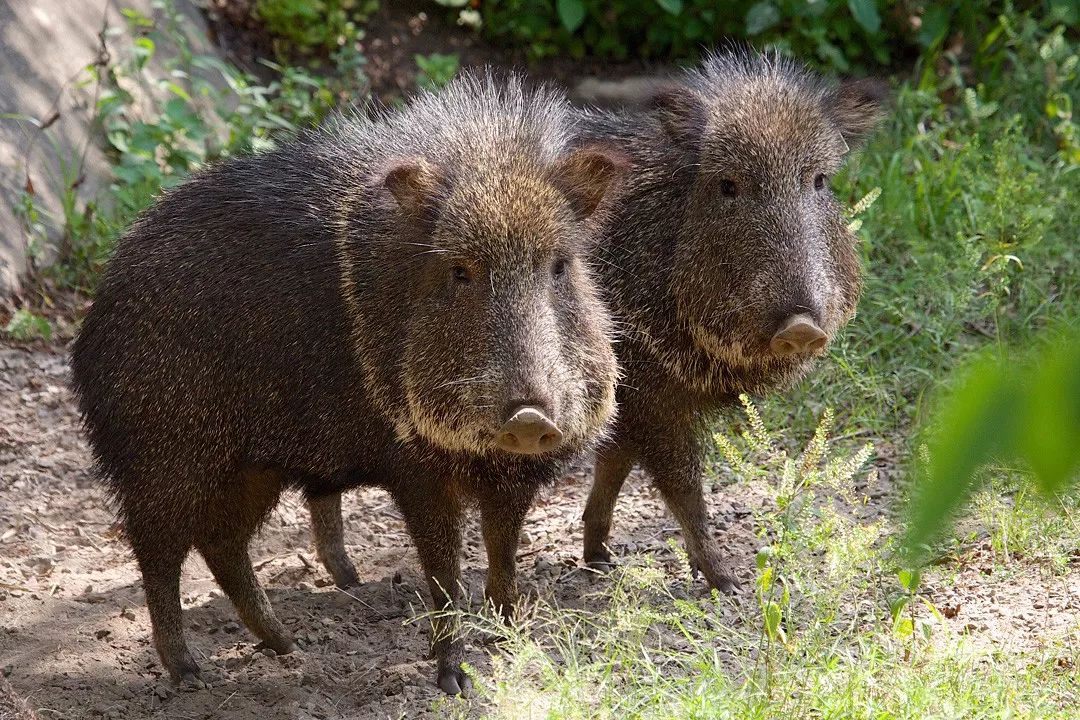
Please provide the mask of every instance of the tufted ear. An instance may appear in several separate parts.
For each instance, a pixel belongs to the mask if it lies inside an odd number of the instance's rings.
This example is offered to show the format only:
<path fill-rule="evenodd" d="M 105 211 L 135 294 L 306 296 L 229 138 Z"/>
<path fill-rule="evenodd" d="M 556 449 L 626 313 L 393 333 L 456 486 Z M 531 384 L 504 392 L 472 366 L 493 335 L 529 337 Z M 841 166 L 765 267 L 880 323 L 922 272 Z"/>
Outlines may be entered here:
<path fill-rule="evenodd" d="M 662 126 L 672 140 L 678 143 L 687 143 L 689 147 L 697 148 L 705 131 L 707 122 L 707 113 L 704 103 L 691 89 L 680 85 L 667 85 L 657 89 L 650 100 L 650 107 L 656 114 Z"/>
<path fill-rule="evenodd" d="M 431 200 L 442 180 L 440 172 L 421 158 L 410 158 L 394 162 L 384 176 L 383 183 L 392 195 L 403 212 L 411 216 L 421 217 L 426 208 L 430 207 Z"/>
<path fill-rule="evenodd" d="M 829 92 L 825 100 L 825 109 L 827 114 L 837 126 L 846 142 L 852 146 L 859 144 L 876 126 L 884 114 L 884 107 L 889 95 L 888 86 L 883 81 L 873 78 L 845 81 Z"/>
<path fill-rule="evenodd" d="M 597 143 L 579 148 L 559 159 L 551 169 L 551 181 L 567 198 L 579 220 L 590 217 L 605 198 L 613 193 L 616 186 L 630 167 L 629 159 L 622 153 L 609 145 Z"/>

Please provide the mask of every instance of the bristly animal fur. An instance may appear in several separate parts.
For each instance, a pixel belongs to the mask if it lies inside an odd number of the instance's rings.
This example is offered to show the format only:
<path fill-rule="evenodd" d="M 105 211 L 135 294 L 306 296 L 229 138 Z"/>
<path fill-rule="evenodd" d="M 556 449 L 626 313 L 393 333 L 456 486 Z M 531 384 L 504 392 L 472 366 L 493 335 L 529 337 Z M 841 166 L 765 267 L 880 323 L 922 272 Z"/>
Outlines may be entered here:
<path fill-rule="evenodd" d="M 508 609 L 514 594 L 513 559 L 522 520 L 538 487 L 558 476 L 561 461 L 594 443 L 611 426 L 616 375 L 609 318 L 594 283 L 588 254 L 624 160 L 600 144 L 572 145 L 574 114 L 560 95 L 485 75 L 457 79 L 441 93 L 423 95 L 405 109 L 339 118 L 267 153 L 231 159 L 203 171 L 165 195 L 133 225 L 116 249 L 72 352 L 73 381 L 95 458 L 114 495 L 144 577 L 158 651 L 173 676 L 193 680 L 198 670 L 181 634 L 179 567 L 191 547 L 199 549 L 252 632 L 281 653 L 293 648 L 291 637 L 274 615 L 251 569 L 246 543 L 288 487 L 331 504 L 313 509 L 320 554 L 343 583 L 357 578 L 342 545 L 337 492 L 364 483 L 389 488 L 408 523 L 438 603 L 457 600 L 461 513 L 466 504 L 479 503 L 491 565 L 488 596 Z M 558 424 L 565 440 L 556 452 L 529 457 L 496 450 L 495 432 L 514 403 L 538 404 Z M 441 686 L 452 692 L 462 684 L 460 640 L 436 642 Z"/>
<path fill-rule="evenodd" d="M 633 167 L 604 241 L 598 247 L 600 281 L 622 333 L 616 348 L 625 377 L 618 389 L 620 412 L 614 433 L 599 451 L 595 484 L 586 509 L 586 560 L 600 568 L 611 564 L 606 544 L 616 497 L 627 472 L 639 461 L 650 473 L 683 527 L 692 560 L 715 587 L 731 590 L 736 581 L 708 528 L 700 481 L 705 432 L 717 409 L 742 392 L 759 393 L 786 386 L 805 375 L 823 349 L 786 356 L 773 351 L 769 343 L 785 319 L 799 314 L 812 318 L 830 341 L 853 315 L 861 287 L 856 243 L 827 184 L 848 153 L 880 119 L 884 88 L 871 80 L 836 85 L 781 55 L 739 51 L 709 55 L 701 66 L 657 91 L 648 111 L 584 114 L 585 138 L 614 141 L 630 156 Z"/>

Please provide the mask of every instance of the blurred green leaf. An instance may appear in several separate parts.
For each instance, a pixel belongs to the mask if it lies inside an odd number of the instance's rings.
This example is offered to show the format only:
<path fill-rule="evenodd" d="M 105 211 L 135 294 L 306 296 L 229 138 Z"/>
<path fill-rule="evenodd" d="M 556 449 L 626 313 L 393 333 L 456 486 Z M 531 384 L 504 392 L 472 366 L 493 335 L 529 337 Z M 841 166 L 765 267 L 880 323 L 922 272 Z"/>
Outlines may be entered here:
<path fill-rule="evenodd" d="M 875 0 L 848 0 L 848 5 L 854 18 L 867 32 L 872 34 L 877 33 L 881 25 L 881 19 L 877 9 Z"/>
<path fill-rule="evenodd" d="M 919 44 L 927 48 L 935 46 L 943 40 L 948 29 L 951 13 L 951 9 L 946 5 L 931 5 L 921 16 L 921 25 L 917 38 Z"/>
<path fill-rule="evenodd" d="M 586 17 L 586 9 L 584 0 L 557 0 L 557 10 L 560 20 L 567 31 L 573 32 L 580 28 Z"/>
<path fill-rule="evenodd" d="M 656 0 L 657 5 L 667 12 L 672 15 L 678 15 L 682 12 L 683 6 L 683 0 Z"/>
<path fill-rule="evenodd" d="M 1067 489 L 1080 470 L 1080 334 L 1073 334 L 1048 345 L 1032 356 L 1016 354 L 1004 357 L 988 356 L 972 365 L 940 408 L 923 467 L 917 467 L 914 474 L 918 482 L 912 498 L 906 544 L 908 551 L 921 551 L 941 530 L 972 494 L 977 470 L 993 459 L 1023 464 L 1033 472 L 1035 488 L 1048 498 Z"/>
<path fill-rule="evenodd" d="M 1062 492 L 1080 467 L 1080 341 L 1056 346 L 1041 359 L 1039 371 L 1026 398 L 1020 431 L 1018 452 L 1034 472 L 1040 490 L 1046 497 Z"/>
<path fill-rule="evenodd" d="M 771 2 L 758 2 L 749 9 L 746 16 L 746 31 L 748 35 L 757 35 L 774 26 L 779 23 L 781 18 L 780 13 L 776 6 Z"/>
<path fill-rule="evenodd" d="M 925 544 L 934 537 L 971 495 L 976 470 L 1002 452 L 1014 445 L 1018 400 L 997 358 L 987 357 L 973 366 L 940 411 L 937 420 L 939 428 L 929 445 L 925 467 L 916 468 L 914 476 L 920 479 L 912 503 L 907 547 L 915 548 Z"/>

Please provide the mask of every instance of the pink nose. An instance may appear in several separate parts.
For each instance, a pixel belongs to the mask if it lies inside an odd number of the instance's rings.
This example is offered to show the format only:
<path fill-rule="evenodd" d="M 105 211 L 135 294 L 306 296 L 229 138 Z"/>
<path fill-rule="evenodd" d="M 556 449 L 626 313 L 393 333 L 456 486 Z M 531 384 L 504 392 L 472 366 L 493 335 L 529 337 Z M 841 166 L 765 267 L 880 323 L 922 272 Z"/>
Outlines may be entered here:
<path fill-rule="evenodd" d="M 524 406 L 517 409 L 496 433 L 496 441 L 499 447 L 505 451 L 520 454 L 538 454 L 555 449 L 562 442 L 563 434 L 551 420 L 538 408 L 531 406 Z"/>
<path fill-rule="evenodd" d="M 809 315 L 799 314 L 788 317 L 781 325 L 780 329 L 775 333 L 770 342 L 770 347 L 774 353 L 780 356 L 788 356 L 805 353 L 810 353 L 822 350 L 827 345 L 827 335 L 814 321 Z"/>

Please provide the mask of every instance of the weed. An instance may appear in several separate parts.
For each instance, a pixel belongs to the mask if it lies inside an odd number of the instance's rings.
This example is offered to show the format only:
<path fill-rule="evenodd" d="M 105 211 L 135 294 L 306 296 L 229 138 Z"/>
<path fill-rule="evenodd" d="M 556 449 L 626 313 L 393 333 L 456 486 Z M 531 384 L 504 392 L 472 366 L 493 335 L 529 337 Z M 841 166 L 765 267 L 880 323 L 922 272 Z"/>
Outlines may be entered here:
<path fill-rule="evenodd" d="M 419 71 L 416 80 L 418 87 L 425 90 L 436 90 L 444 86 L 451 81 L 458 71 L 460 60 L 458 54 L 447 54 L 433 53 L 426 56 L 417 54 L 414 58 Z"/>
<path fill-rule="evenodd" d="M 48 319 L 34 313 L 28 309 L 23 308 L 15 311 L 3 331 L 13 339 L 19 341 L 28 341 L 37 339 L 50 340 L 53 332 L 52 326 Z"/>

